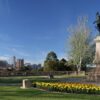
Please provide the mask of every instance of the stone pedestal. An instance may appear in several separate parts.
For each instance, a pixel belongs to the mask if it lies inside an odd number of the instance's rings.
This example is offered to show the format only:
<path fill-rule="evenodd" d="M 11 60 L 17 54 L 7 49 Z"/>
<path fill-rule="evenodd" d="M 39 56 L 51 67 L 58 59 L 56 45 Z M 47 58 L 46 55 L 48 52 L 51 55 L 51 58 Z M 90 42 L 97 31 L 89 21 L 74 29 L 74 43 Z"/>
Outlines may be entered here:
<path fill-rule="evenodd" d="M 90 72 L 89 72 L 87 76 L 87 80 L 93 81 L 100 82 L 100 36 L 97 36 L 94 40 L 96 44 L 95 55 L 94 61 L 93 62 L 96 66 L 96 68 Z"/>
<path fill-rule="evenodd" d="M 93 62 L 94 63 L 96 64 L 96 67 L 100 67 L 100 36 L 97 36 L 95 40 L 96 44 L 96 47 L 95 58 Z"/>
<path fill-rule="evenodd" d="M 97 36 L 94 40 L 96 44 L 95 54 L 95 58 L 93 62 L 95 65 L 96 63 L 96 67 L 92 73 L 92 75 L 90 76 L 92 76 L 94 81 L 99 81 L 100 77 L 99 78 L 100 74 L 100 36 Z"/>
<path fill-rule="evenodd" d="M 22 87 L 21 88 L 25 89 L 26 88 L 30 88 L 32 84 L 31 83 L 28 79 L 24 79 L 23 81 L 22 79 Z"/>

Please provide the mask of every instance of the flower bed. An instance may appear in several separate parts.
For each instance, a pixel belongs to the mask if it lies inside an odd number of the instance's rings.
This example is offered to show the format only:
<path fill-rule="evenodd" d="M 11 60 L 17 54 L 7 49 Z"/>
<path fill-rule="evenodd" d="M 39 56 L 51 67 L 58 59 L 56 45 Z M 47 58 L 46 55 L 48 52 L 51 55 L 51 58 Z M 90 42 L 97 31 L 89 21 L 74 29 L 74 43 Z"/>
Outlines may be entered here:
<path fill-rule="evenodd" d="M 36 87 L 39 88 L 40 88 L 51 91 L 63 92 L 70 93 L 81 93 L 96 94 L 100 94 L 100 86 L 97 86 L 92 84 L 88 84 L 74 83 L 52 83 L 40 82 L 36 82 Z"/>

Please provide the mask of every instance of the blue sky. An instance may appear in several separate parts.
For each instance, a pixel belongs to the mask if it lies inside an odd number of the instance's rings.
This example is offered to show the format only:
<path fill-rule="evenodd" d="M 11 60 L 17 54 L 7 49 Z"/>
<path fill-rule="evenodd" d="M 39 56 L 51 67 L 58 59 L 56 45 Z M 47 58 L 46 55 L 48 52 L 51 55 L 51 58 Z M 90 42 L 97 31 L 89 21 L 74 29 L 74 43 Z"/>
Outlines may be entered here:
<path fill-rule="evenodd" d="M 45 59 L 46 56 L 49 51 L 53 51 L 57 53 L 58 58 L 66 57 L 67 59 L 68 55 L 66 49 L 64 48 L 68 48 L 68 44 L 66 42 L 67 39 L 70 34 L 67 32 L 67 28 L 71 25 L 73 25 L 76 23 L 78 15 L 79 16 L 84 16 L 84 15 L 88 16 L 89 20 L 89 24 L 94 34 L 97 30 L 94 27 L 93 22 L 95 19 L 95 13 L 100 10 L 100 0 L 0 0 L 0 59 L 8 59 L 8 60 L 14 55 L 18 58 L 24 58 L 26 62 L 38 63 L 42 63 Z"/>

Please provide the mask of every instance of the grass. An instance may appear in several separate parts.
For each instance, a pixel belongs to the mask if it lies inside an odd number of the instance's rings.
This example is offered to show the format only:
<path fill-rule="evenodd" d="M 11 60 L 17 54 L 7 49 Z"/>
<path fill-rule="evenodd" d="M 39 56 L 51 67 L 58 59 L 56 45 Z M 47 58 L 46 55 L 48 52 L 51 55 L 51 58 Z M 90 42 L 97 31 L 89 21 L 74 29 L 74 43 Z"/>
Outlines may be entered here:
<path fill-rule="evenodd" d="M 24 79 L 28 79 L 32 82 L 38 82 L 36 81 L 41 82 L 41 81 L 48 82 L 56 82 L 61 79 L 53 78 L 55 79 L 50 79 L 46 76 L 16 76 L 14 77 L 0 77 L 0 83 L 11 84 L 11 83 L 14 84 L 22 83 L 23 78 Z"/>
<path fill-rule="evenodd" d="M 0 83 L 3 84 L 3 83 L 8 85 L 10 84 L 14 84 L 14 83 L 18 85 L 14 86 L 0 86 L 0 100 L 100 100 L 100 96 L 96 95 L 97 96 L 92 95 L 80 94 L 72 94 L 58 93 L 48 92 L 44 91 L 31 88 L 32 89 L 20 89 L 20 85 L 19 87 L 18 84 L 21 85 L 20 83 L 21 83 L 23 79 L 28 79 L 32 81 L 33 82 L 38 82 L 36 81 L 41 82 L 41 81 L 44 82 L 57 82 L 63 79 L 65 79 L 71 77 L 84 77 L 82 76 L 71 76 L 63 75 L 61 76 L 55 76 L 55 78 L 53 79 L 49 79 L 48 76 L 23 76 L 7 77 L 0 77 Z"/>
<path fill-rule="evenodd" d="M 0 86 L 0 100 L 100 100 L 100 96 L 96 95 L 97 96 L 93 95 L 79 94 L 70 94 L 56 93 L 48 92 L 40 90 L 34 89 L 35 88 L 27 89 L 20 89 L 20 88 L 16 86 L 17 87 L 13 86 Z"/>
<path fill-rule="evenodd" d="M 41 82 L 57 82 L 63 79 L 65 79 L 71 77 L 76 77 L 80 78 L 81 77 L 85 77 L 83 76 L 78 75 L 80 76 L 73 76 L 69 75 L 71 76 L 65 75 L 61 75 L 59 76 L 54 76 L 54 79 L 49 79 L 48 76 L 21 76 L 7 77 L 0 77 L 0 83 L 5 83 L 9 84 L 10 83 L 21 83 L 23 79 L 28 79 L 33 82 L 38 82 L 36 81 Z"/>

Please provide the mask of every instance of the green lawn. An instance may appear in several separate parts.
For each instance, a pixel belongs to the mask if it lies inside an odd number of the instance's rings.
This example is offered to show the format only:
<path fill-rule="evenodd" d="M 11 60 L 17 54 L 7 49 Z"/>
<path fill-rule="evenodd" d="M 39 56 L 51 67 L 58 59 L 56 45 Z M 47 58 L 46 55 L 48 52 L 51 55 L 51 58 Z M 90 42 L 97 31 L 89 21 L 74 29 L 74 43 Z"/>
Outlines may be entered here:
<path fill-rule="evenodd" d="M 0 77 L 0 83 L 11 84 L 11 83 L 15 84 L 22 83 L 23 78 L 24 79 L 28 79 L 32 82 L 38 82 L 36 81 L 41 82 L 41 81 L 48 82 L 56 82 L 60 80 L 60 78 L 58 79 L 59 78 L 50 79 L 46 76 L 16 76 L 14 77 Z"/>
<path fill-rule="evenodd" d="M 44 91 L 31 88 L 32 89 L 20 89 L 19 87 L 11 86 L 0 86 L 0 100 L 100 100 L 100 96 L 96 95 L 92 95 L 80 94 L 71 94 L 57 93 L 53 93 Z"/>
<path fill-rule="evenodd" d="M 100 96 L 96 95 L 92 95 L 80 94 L 71 94 L 59 93 L 55 93 L 43 91 L 31 88 L 32 89 L 20 89 L 20 85 L 19 87 L 18 84 L 21 85 L 22 80 L 24 79 L 28 79 L 32 81 L 33 82 L 37 82 L 35 81 L 41 82 L 39 81 L 48 82 L 56 82 L 62 80 L 60 79 L 68 78 L 73 76 L 69 76 L 64 75 L 62 76 L 55 76 L 55 78 L 51 80 L 51 79 L 48 78 L 48 76 L 25 76 L 9 77 L 0 77 L 0 84 L 6 84 L 4 85 L 14 84 L 15 82 L 16 86 L 0 86 L 0 100 L 100 100 Z M 74 77 L 81 77 L 79 76 L 75 76 Z"/>
<path fill-rule="evenodd" d="M 57 82 L 63 79 L 65 79 L 71 77 L 79 77 L 77 78 L 81 77 L 85 77 L 83 76 L 78 75 L 80 76 L 71 76 L 65 75 L 61 75 L 59 76 L 54 76 L 54 79 L 49 79 L 48 76 L 22 76 L 8 77 L 0 77 L 0 83 L 8 83 L 6 84 L 11 83 L 21 83 L 23 79 L 28 79 L 32 81 L 33 82 L 38 82 L 36 81 L 41 82 L 41 81 L 48 82 Z"/>

